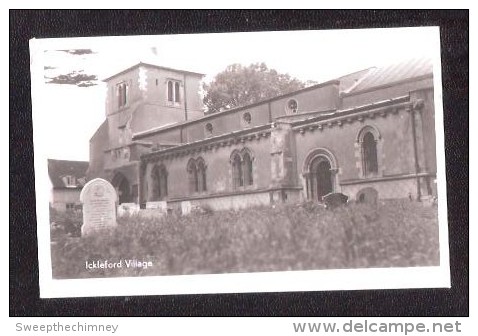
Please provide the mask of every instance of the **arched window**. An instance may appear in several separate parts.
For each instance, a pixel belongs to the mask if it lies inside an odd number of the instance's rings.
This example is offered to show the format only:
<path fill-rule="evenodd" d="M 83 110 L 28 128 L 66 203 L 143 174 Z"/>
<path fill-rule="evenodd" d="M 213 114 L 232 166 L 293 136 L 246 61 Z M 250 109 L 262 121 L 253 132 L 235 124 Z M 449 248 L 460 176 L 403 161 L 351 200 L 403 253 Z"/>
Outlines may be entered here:
<path fill-rule="evenodd" d="M 124 106 L 126 106 L 127 102 L 128 88 L 127 84 L 123 82 L 117 85 L 118 106 L 120 108 Z"/>
<path fill-rule="evenodd" d="M 245 125 L 249 125 L 251 123 L 252 117 L 250 113 L 249 112 L 245 112 L 247 113 L 244 113 L 242 117 L 243 123 Z"/>
<path fill-rule="evenodd" d="M 168 100 L 169 102 L 173 102 L 173 83 L 172 81 L 168 81 L 168 85 L 167 83 L 168 89 Z"/>
<path fill-rule="evenodd" d="M 189 189 L 191 193 L 202 192 L 207 191 L 206 169 L 206 165 L 202 157 L 197 159 L 190 159 L 188 162 L 187 168 L 189 184 Z"/>
<path fill-rule="evenodd" d="M 233 155 L 232 160 L 232 167 L 233 183 L 233 187 L 236 188 L 244 186 L 242 163 L 241 156 L 237 153 Z"/>
<path fill-rule="evenodd" d="M 377 148 L 377 144 L 376 140 L 374 136 L 371 132 L 366 132 L 362 139 L 363 167 L 363 171 L 365 176 L 372 174 L 376 174 L 378 171 Z"/>
<path fill-rule="evenodd" d="M 195 161 L 194 159 L 190 159 L 188 163 L 187 169 L 188 175 L 189 185 L 189 189 L 191 193 L 198 192 L 198 173 Z"/>
<path fill-rule="evenodd" d="M 198 191 L 200 192 L 207 191 L 206 174 L 206 166 L 204 160 L 200 159 L 198 159 L 197 161 L 197 165 L 198 185 Z"/>
<path fill-rule="evenodd" d="M 377 176 L 379 171 L 381 146 L 382 140 L 379 130 L 373 125 L 365 125 L 360 131 L 357 136 L 356 156 L 360 161 L 357 162 L 359 169 L 359 176 L 363 178 Z"/>
<path fill-rule="evenodd" d="M 207 136 L 212 136 L 213 130 L 213 125 L 211 123 L 207 123 L 205 126 L 206 137 Z"/>
<path fill-rule="evenodd" d="M 293 114 L 297 113 L 298 109 L 298 103 L 296 99 L 289 99 L 286 105 L 286 110 L 287 114 Z"/>
<path fill-rule="evenodd" d="M 254 185 L 253 170 L 253 162 L 254 160 L 251 152 L 246 148 L 245 148 L 240 151 L 235 150 L 231 156 L 232 173 L 233 187 L 235 189 L 241 187 L 246 187 Z"/>
<path fill-rule="evenodd" d="M 157 201 L 162 200 L 167 197 L 168 193 L 168 174 L 165 166 L 163 164 L 154 167 L 152 172 L 153 186 L 152 193 L 153 191 L 152 200 Z"/>
<path fill-rule="evenodd" d="M 176 80 L 168 80 L 167 83 L 167 99 L 169 103 L 175 104 L 179 104 L 181 101 L 181 93 L 180 89 L 181 85 L 181 82 Z"/>
<path fill-rule="evenodd" d="M 159 195 L 160 199 L 164 199 L 168 194 L 168 174 L 166 169 L 164 165 L 161 165 L 159 169 L 160 174 L 159 175 L 159 185 L 160 191 Z"/>
<path fill-rule="evenodd" d="M 253 175 L 252 164 L 252 160 L 249 153 L 245 152 L 243 156 L 243 164 L 244 180 L 244 184 L 247 185 L 253 185 Z"/>
<path fill-rule="evenodd" d="M 174 102 L 179 103 L 180 101 L 180 86 L 179 82 L 175 82 L 174 86 L 175 86 L 174 94 L 175 98 Z"/>

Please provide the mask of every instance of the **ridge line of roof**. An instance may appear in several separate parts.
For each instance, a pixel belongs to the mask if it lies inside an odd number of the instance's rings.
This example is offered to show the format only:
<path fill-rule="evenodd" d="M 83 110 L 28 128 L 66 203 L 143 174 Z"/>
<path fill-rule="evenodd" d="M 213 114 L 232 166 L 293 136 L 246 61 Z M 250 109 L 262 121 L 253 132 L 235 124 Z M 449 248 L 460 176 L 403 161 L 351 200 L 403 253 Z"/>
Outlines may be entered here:
<path fill-rule="evenodd" d="M 139 62 L 131 66 L 104 79 L 102 79 L 103 82 L 107 82 L 113 78 L 125 73 L 135 68 L 143 65 L 161 69 L 166 70 L 173 71 L 190 74 L 197 75 L 203 76 L 204 78 L 205 74 L 197 72 L 185 70 L 177 69 L 170 67 L 162 66 L 154 64 L 147 62 L 139 61 Z"/>
<path fill-rule="evenodd" d="M 152 130 L 154 129 L 147 130 L 133 134 L 133 138 L 136 136 L 142 136 L 155 133 L 164 130 L 168 130 L 173 128 L 180 127 L 187 124 L 198 122 L 206 120 L 211 119 L 218 116 L 239 111 L 258 106 L 262 104 L 266 104 L 276 100 L 281 99 L 292 96 L 299 93 L 333 84 L 338 84 L 341 82 L 336 79 L 331 80 L 307 87 L 291 92 L 270 98 L 251 104 L 243 106 L 236 107 L 226 110 L 218 112 L 212 113 L 207 114 L 201 117 L 196 119 L 179 122 L 160 129 Z"/>
<path fill-rule="evenodd" d="M 357 91 L 352 92 L 344 93 L 344 97 L 349 97 L 373 91 L 379 89 L 390 87 L 397 85 L 406 83 L 425 79 L 429 78 L 433 78 L 433 71 L 432 73 L 428 73 L 418 76 L 403 79 L 390 82 L 366 88 L 361 89 Z"/>
<path fill-rule="evenodd" d="M 363 82 L 364 79 L 370 76 L 370 74 L 374 72 L 377 68 L 378 67 L 371 67 L 367 69 L 364 70 L 368 71 L 362 76 L 350 87 L 346 90 L 343 91 L 344 94 L 347 94 L 353 91 L 359 84 Z M 357 73 L 361 72 L 359 71 L 355 72 Z"/>

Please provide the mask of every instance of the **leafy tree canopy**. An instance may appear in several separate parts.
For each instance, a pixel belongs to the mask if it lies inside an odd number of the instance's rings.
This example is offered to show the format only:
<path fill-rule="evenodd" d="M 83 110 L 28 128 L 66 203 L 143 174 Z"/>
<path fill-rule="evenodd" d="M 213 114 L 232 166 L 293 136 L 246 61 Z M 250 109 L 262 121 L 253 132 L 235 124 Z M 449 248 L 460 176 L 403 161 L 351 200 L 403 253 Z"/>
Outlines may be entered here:
<path fill-rule="evenodd" d="M 255 63 L 246 67 L 240 64 L 234 64 L 230 65 L 222 72 L 217 75 L 211 83 L 203 85 L 206 92 L 204 99 L 204 103 L 207 109 L 206 113 L 213 113 L 232 108 L 251 104 L 277 96 L 301 89 L 313 83 L 312 81 L 303 82 L 286 74 L 280 74 L 276 70 L 268 68 L 265 63 Z"/>

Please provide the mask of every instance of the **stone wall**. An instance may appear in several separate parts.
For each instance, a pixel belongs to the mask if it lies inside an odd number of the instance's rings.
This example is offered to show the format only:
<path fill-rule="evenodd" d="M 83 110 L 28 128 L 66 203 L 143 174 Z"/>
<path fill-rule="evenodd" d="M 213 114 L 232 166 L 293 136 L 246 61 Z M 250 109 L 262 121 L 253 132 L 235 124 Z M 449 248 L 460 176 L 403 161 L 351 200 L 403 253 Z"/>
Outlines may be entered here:
<path fill-rule="evenodd" d="M 262 192 L 264 193 L 243 194 L 231 195 L 224 197 L 219 196 L 215 197 L 211 197 L 200 199 L 194 199 L 190 201 L 193 207 L 202 207 L 200 208 L 208 207 L 216 211 L 233 209 L 234 210 L 242 209 L 253 206 L 270 205 L 270 197 L 268 192 Z M 172 208 L 176 212 L 180 213 L 181 201 L 168 201 L 168 207 Z"/>
<path fill-rule="evenodd" d="M 109 140 L 108 127 L 106 119 L 92 137 L 89 144 L 89 164 L 88 169 L 86 175 L 88 181 L 94 178 L 99 177 L 103 178 L 105 173 L 104 171 L 106 158 L 104 150 L 108 148 Z"/>
<path fill-rule="evenodd" d="M 334 155 L 337 161 L 338 169 L 337 176 L 339 180 L 350 180 L 363 178 L 360 145 L 357 140 L 361 130 L 367 127 L 377 130 L 380 135 L 377 143 L 379 176 L 414 173 L 414 165 L 413 140 L 411 130 L 410 114 L 402 107 L 395 113 L 390 113 L 385 116 L 365 117 L 361 120 L 357 119 L 351 122 L 345 122 L 341 125 L 335 124 L 331 126 L 327 125 L 321 129 L 308 130 L 303 133 L 295 132 L 297 148 L 297 169 L 300 174 L 306 170 L 304 166 L 307 156 L 315 149 L 322 148 L 327 150 Z"/>
<path fill-rule="evenodd" d="M 314 151 L 321 150 L 338 166 L 334 167 L 334 191 L 347 194 L 353 199 L 359 190 L 368 186 L 377 188 L 380 197 L 389 198 L 395 198 L 408 197 L 409 193 L 414 197 L 434 194 L 433 176 L 436 171 L 435 153 L 433 125 L 430 121 L 434 106 L 429 94 L 423 93 L 419 95 L 414 94 L 413 99 L 406 103 L 391 104 L 378 109 L 371 105 L 369 110 L 361 111 L 349 118 L 333 122 L 324 121 L 321 127 L 312 127 L 305 125 L 299 128 L 295 127 L 295 137 L 297 153 L 297 169 L 300 175 L 307 171 L 306 163 L 308 158 Z M 377 151 L 378 173 L 365 175 L 363 169 L 363 160 L 362 145 L 359 140 L 361 130 L 370 130 L 375 136 Z M 414 176 L 421 173 L 420 182 L 420 192 L 417 187 L 417 178 L 402 179 L 406 176 Z M 304 176 L 300 176 L 300 185 L 305 186 L 305 180 Z"/>
<path fill-rule="evenodd" d="M 350 200 L 357 200 L 357 194 L 362 190 L 366 188 L 371 188 L 375 189 L 378 193 L 378 199 L 390 199 L 409 198 L 410 195 L 414 201 L 417 199 L 417 195 L 416 178 L 411 178 L 390 180 L 376 181 L 372 181 L 364 183 L 360 183 L 349 185 L 341 185 L 341 192 L 345 194 L 350 197 Z"/>
<path fill-rule="evenodd" d="M 236 131 L 250 128 L 273 122 L 275 118 L 287 115 L 293 113 L 287 109 L 287 104 L 289 100 L 294 99 L 298 102 L 298 109 L 296 113 L 331 110 L 338 108 L 339 95 L 338 94 L 338 82 L 333 81 L 309 88 L 293 93 L 248 106 L 208 115 L 193 121 L 189 123 L 176 126 L 167 127 L 163 130 L 151 133 L 146 136 L 141 136 L 142 140 L 158 143 L 167 139 L 169 140 L 173 134 L 184 143 L 199 141 L 206 138 L 223 135 Z M 249 123 L 245 119 L 245 114 L 249 114 L 251 118 Z M 207 131 L 207 124 L 210 124 L 212 131 Z"/>
<path fill-rule="evenodd" d="M 105 179 L 112 183 L 115 188 L 118 188 L 117 182 L 121 180 L 119 177 L 123 177 L 127 180 L 129 191 L 128 202 L 139 202 L 140 184 L 139 174 L 140 168 L 140 161 L 136 162 L 131 162 L 120 167 L 118 167 L 113 170 L 107 170 Z"/>
<path fill-rule="evenodd" d="M 187 201 L 191 202 L 191 207 L 208 208 L 216 211 L 227 210 L 237 210 L 257 206 L 271 206 L 275 204 L 288 203 L 299 203 L 301 200 L 299 190 L 285 190 L 267 190 L 234 194 L 211 196 L 202 198 L 190 199 Z M 168 208 L 172 209 L 174 212 L 181 213 L 181 203 L 185 200 L 173 200 L 168 202 Z"/>
<path fill-rule="evenodd" d="M 143 194 L 143 201 L 153 201 L 152 196 L 153 183 L 152 172 L 155 165 L 164 164 L 168 173 L 168 199 L 209 195 L 224 193 L 235 191 L 240 192 L 268 188 L 271 183 L 270 169 L 271 165 L 270 152 L 270 130 L 246 136 L 247 140 L 232 137 L 223 142 L 201 145 L 192 145 L 179 149 L 174 149 L 170 155 L 161 154 L 156 157 L 150 155 L 145 159 L 145 168 L 143 176 L 145 183 Z M 252 157 L 253 171 L 252 169 L 253 184 L 241 187 L 234 188 L 232 171 L 231 156 L 234 151 L 241 151 L 248 150 Z M 190 190 L 187 167 L 190 159 L 198 159 L 203 158 L 206 165 L 206 172 L 207 190 L 200 193 Z"/>

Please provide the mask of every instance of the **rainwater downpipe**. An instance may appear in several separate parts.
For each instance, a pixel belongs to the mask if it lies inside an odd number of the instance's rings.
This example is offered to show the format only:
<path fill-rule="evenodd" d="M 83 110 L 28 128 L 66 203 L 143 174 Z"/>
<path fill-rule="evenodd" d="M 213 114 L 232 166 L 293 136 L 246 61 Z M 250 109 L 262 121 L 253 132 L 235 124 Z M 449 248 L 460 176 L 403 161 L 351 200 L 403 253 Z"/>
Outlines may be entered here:
<path fill-rule="evenodd" d="M 415 172 L 416 177 L 417 197 L 417 201 L 421 201 L 421 196 L 420 179 L 419 175 L 420 171 L 418 155 L 417 143 L 416 132 L 415 113 L 416 113 L 415 109 L 409 107 L 410 111 L 412 126 L 412 131 L 413 143 Z"/>

